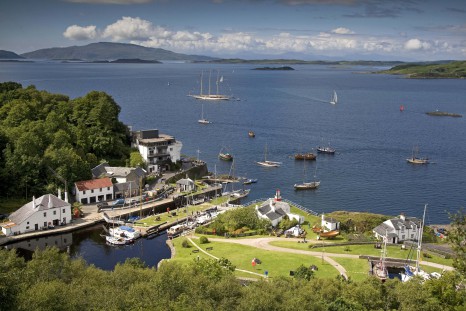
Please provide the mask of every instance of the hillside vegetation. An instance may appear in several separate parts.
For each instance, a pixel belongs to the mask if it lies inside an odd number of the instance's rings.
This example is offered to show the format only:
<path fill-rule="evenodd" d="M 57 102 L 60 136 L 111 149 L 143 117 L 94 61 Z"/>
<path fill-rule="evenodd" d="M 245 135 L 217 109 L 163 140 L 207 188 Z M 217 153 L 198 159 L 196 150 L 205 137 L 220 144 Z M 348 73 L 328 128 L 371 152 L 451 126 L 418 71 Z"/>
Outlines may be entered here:
<path fill-rule="evenodd" d="M 409 78 L 466 78 L 466 61 L 454 61 L 454 62 L 438 64 L 404 64 L 396 66 L 388 70 L 382 71 L 380 73 L 396 74 L 400 74 L 405 75 Z"/>
<path fill-rule="evenodd" d="M 0 155 L 0 203 L 2 198 L 28 198 L 56 192 L 57 187 L 64 188 L 64 182 L 59 178 L 65 179 L 70 190 L 75 181 L 91 179 L 91 169 L 103 159 L 124 165 L 129 157 L 129 133 L 127 127 L 118 119 L 120 108 L 109 95 L 103 92 L 92 91 L 83 97 L 72 99 L 64 95 L 39 91 L 33 85 L 23 89 L 21 84 L 13 82 L 0 83 L 0 150 L 4 151 Z M 56 177 L 54 171 L 61 177 Z"/>

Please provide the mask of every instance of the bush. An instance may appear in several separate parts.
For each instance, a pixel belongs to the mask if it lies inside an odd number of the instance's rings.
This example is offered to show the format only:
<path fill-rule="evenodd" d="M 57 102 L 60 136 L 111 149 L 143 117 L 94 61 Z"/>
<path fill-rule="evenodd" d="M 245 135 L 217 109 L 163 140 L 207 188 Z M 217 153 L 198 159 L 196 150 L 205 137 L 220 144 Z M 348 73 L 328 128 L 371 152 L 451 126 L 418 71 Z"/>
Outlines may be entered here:
<path fill-rule="evenodd" d="M 190 248 L 191 246 L 188 241 L 189 240 L 185 239 L 181 242 L 183 243 L 181 244 L 183 248 Z"/>
<path fill-rule="evenodd" d="M 209 241 L 207 237 L 205 236 L 201 236 L 199 240 L 200 242 L 200 244 L 204 244 L 209 243 Z"/>

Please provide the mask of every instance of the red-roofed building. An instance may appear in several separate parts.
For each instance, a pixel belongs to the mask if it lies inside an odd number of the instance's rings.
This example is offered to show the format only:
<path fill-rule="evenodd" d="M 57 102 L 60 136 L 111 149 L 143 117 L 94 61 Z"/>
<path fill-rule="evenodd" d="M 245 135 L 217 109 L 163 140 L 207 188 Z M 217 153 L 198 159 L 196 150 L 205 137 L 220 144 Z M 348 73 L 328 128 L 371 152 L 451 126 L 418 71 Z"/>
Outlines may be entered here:
<path fill-rule="evenodd" d="M 94 203 L 102 201 L 112 200 L 114 191 L 112 182 L 109 177 L 104 178 L 81 181 L 75 183 L 76 195 L 76 201 L 80 202 L 84 204 Z"/>

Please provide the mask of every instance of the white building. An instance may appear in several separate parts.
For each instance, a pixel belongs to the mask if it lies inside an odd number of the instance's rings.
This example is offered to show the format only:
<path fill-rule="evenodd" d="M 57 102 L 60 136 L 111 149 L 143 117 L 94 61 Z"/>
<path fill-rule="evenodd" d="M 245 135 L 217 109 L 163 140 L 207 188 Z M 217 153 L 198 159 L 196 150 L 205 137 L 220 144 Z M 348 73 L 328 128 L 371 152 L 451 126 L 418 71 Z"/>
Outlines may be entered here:
<path fill-rule="evenodd" d="M 180 160 L 181 156 L 182 143 L 171 136 L 164 134 L 160 134 L 156 128 L 152 130 L 145 130 L 136 132 L 134 138 L 135 144 L 146 163 L 149 173 L 156 172 L 162 172 L 168 169 L 170 162 L 175 163 Z"/>
<path fill-rule="evenodd" d="M 34 197 L 33 200 L 12 213 L 9 217 L 9 221 L 2 224 L 2 232 L 6 235 L 14 235 L 39 230 L 53 226 L 69 224 L 72 218 L 71 205 L 68 203 L 51 194 L 48 194 L 36 199 Z"/>
<path fill-rule="evenodd" d="M 195 182 L 189 178 L 187 177 L 188 178 L 181 179 L 176 182 L 176 185 L 180 192 L 184 192 L 195 191 L 196 187 Z"/>
<path fill-rule="evenodd" d="M 334 218 L 326 217 L 322 213 L 321 220 L 321 227 L 323 231 L 324 232 L 338 230 L 340 229 L 340 223 L 336 220 Z"/>
<path fill-rule="evenodd" d="M 414 217 L 405 217 L 404 215 L 400 215 L 399 218 L 390 219 L 384 222 L 380 225 L 373 229 L 373 233 L 377 239 L 383 239 L 386 235 L 388 238 L 386 243 L 391 243 L 396 244 L 405 241 L 417 241 L 418 239 L 419 232 L 421 221 Z"/>
<path fill-rule="evenodd" d="M 76 197 L 76 201 L 85 204 L 94 203 L 104 201 L 112 200 L 114 197 L 114 191 L 112 182 L 110 178 L 106 177 L 106 178 L 93 179 L 93 180 L 80 181 L 75 183 Z"/>
<path fill-rule="evenodd" d="M 291 209 L 289 204 L 285 202 L 281 201 L 280 190 L 277 189 L 275 197 L 269 199 L 263 203 L 260 207 L 256 205 L 256 212 L 259 218 L 267 219 L 270 220 L 273 227 L 276 227 L 281 220 L 286 216 L 291 220 L 296 219 L 300 225 L 304 222 L 304 217 L 296 214 L 292 214 L 290 211 Z"/>

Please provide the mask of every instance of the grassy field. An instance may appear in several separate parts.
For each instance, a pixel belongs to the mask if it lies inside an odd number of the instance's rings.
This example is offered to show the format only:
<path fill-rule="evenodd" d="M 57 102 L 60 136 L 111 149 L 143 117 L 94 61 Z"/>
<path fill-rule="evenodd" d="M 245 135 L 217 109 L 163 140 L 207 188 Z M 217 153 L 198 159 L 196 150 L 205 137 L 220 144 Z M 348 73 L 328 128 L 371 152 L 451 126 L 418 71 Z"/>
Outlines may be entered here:
<path fill-rule="evenodd" d="M 380 256 L 382 250 L 374 248 L 373 244 L 367 245 L 359 245 L 337 246 L 331 246 L 331 242 L 326 242 L 324 247 L 309 248 L 310 243 L 304 244 L 285 240 L 283 241 L 274 241 L 270 243 L 271 245 L 294 249 L 307 250 L 319 252 L 325 251 L 327 253 L 344 254 L 361 255 Z M 406 259 L 410 254 L 410 259 L 415 259 L 416 254 L 414 250 L 409 254 L 409 250 L 402 250 L 399 245 L 387 246 L 387 257 Z M 449 266 L 452 266 L 452 259 L 446 259 L 434 254 L 430 253 L 431 258 L 421 258 L 422 260 L 436 263 Z"/>
<path fill-rule="evenodd" d="M 209 247 L 214 248 L 207 252 L 219 258 L 224 257 L 230 260 L 237 268 L 261 274 L 268 270 L 268 276 L 272 278 L 278 276 L 289 276 L 290 272 L 295 270 L 301 265 L 309 266 L 316 265 L 319 270 L 315 272 L 315 276 L 319 278 L 335 278 L 339 273 L 335 268 L 326 262 L 322 263 L 322 259 L 318 257 L 303 255 L 269 251 L 243 245 L 219 242 L 211 242 L 206 244 L 197 244 L 204 250 Z M 192 254 L 192 250 L 196 247 L 186 248 L 181 247 L 183 237 L 174 240 L 174 245 L 176 249 L 176 256 L 173 260 L 181 262 L 188 262 L 195 259 L 198 255 L 204 259 L 206 255 L 201 252 Z M 257 258 L 261 260 L 263 264 L 259 264 L 254 268 L 251 264 L 253 258 Z M 240 273 L 241 276 L 254 277 L 254 275 Z M 196 238 L 195 242 L 198 243 Z"/>

